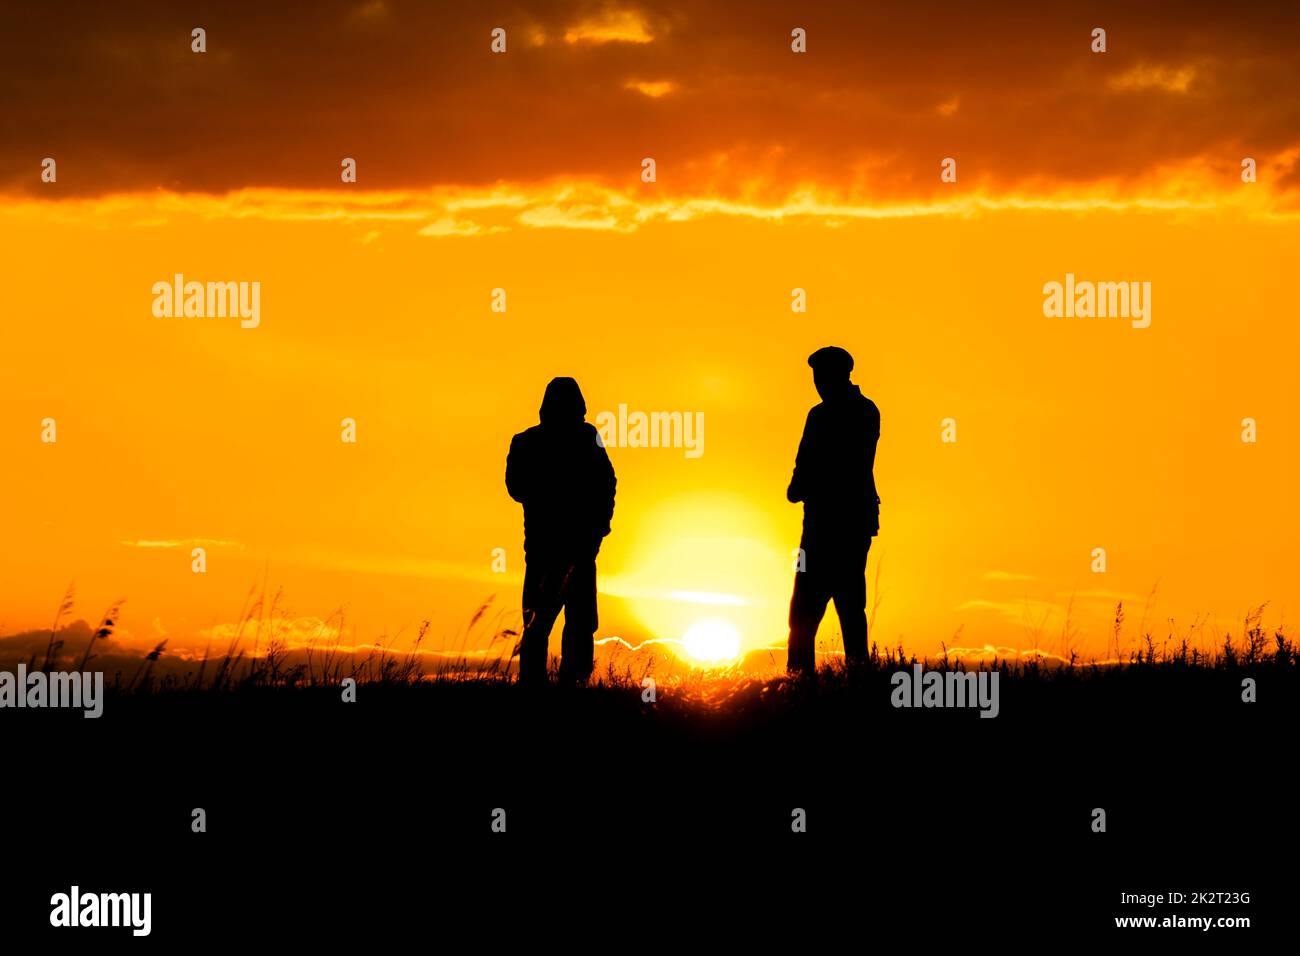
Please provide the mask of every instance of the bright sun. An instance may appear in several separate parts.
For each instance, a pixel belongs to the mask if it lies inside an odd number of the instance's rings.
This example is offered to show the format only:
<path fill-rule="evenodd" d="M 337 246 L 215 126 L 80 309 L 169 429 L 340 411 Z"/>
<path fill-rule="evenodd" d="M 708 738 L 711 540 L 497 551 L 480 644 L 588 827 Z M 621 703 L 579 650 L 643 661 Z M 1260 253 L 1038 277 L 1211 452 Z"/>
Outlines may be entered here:
<path fill-rule="evenodd" d="M 682 638 L 683 649 L 692 658 L 703 663 L 721 663 L 735 660 L 740 655 L 740 635 L 736 628 L 728 621 L 716 618 L 698 620 L 690 626 Z"/>

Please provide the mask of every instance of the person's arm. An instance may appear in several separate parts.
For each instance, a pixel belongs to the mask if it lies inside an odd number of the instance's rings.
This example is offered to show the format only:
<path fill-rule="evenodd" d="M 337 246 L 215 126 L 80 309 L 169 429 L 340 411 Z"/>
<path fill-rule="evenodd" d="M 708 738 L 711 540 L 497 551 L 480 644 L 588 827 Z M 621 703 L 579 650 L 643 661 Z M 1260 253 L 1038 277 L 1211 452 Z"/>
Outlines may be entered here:
<path fill-rule="evenodd" d="M 874 467 L 881 431 L 881 417 L 878 407 L 872 402 L 871 407 L 872 413 L 870 441 L 870 451 L 868 463 L 868 468 L 872 475 L 872 483 L 874 488 Z M 881 502 L 878 492 L 876 498 L 876 504 L 878 508 Z"/>
<path fill-rule="evenodd" d="M 512 439 L 507 458 L 505 477 L 506 485 L 509 495 L 518 502 L 523 504 L 528 494 L 528 487 L 531 483 L 528 479 L 528 465 L 525 459 L 526 453 L 520 441 L 521 436 L 517 435 Z"/>
<path fill-rule="evenodd" d="M 794 503 L 805 501 L 808 489 L 806 485 L 810 468 L 810 450 L 812 443 L 811 436 L 814 426 L 813 412 L 816 409 L 809 411 L 796 456 L 795 466 L 791 481 L 787 490 L 787 498 L 789 502 Z"/>
<path fill-rule="evenodd" d="M 607 452 L 603 445 L 596 441 L 596 478 L 594 492 L 596 507 L 597 534 L 601 538 L 609 534 L 615 505 L 616 487 L 616 476 Z"/>

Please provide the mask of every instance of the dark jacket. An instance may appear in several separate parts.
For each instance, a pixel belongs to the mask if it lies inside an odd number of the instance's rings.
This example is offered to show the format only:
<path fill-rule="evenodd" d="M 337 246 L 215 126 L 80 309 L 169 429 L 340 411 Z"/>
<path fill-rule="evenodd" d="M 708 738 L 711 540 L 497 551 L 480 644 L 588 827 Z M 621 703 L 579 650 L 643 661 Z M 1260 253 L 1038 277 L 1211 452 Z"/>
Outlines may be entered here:
<path fill-rule="evenodd" d="M 612 465 L 593 425 L 581 420 L 540 423 L 513 437 L 508 455 L 505 480 L 510 496 L 524 506 L 525 553 L 534 557 L 595 558 L 603 537 L 609 533 L 614 507 L 616 480 Z"/>
<path fill-rule="evenodd" d="M 874 463 L 880 432 L 880 414 L 875 404 L 862 395 L 857 385 L 850 385 L 847 393 L 812 407 L 808 414 L 787 496 L 790 502 L 804 502 L 804 538 L 814 540 L 835 540 L 875 536 L 879 529 L 879 500 L 873 474 Z"/>

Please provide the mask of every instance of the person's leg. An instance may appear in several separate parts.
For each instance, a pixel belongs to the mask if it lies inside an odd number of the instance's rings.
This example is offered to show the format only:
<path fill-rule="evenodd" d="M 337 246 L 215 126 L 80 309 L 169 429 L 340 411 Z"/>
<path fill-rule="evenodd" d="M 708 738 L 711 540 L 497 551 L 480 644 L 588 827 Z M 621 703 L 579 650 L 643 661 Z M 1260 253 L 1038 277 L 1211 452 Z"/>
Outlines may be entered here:
<path fill-rule="evenodd" d="M 833 598 L 841 627 L 847 663 L 859 663 L 865 661 L 867 656 L 867 633 L 865 569 L 870 543 L 869 537 L 864 543 L 852 542 L 842 547 L 837 555 L 837 572 Z"/>
<path fill-rule="evenodd" d="M 596 571 L 595 560 L 579 560 L 571 567 L 563 592 L 565 622 L 562 634 L 562 652 L 560 668 L 560 682 L 585 684 L 594 668 L 594 634 L 598 626 Z"/>
<path fill-rule="evenodd" d="M 522 684 L 545 684 L 547 677 L 549 636 L 561 606 L 560 592 L 563 578 L 562 568 L 556 568 L 553 562 L 537 560 L 527 562 L 523 591 L 523 614 L 524 628 L 520 643 L 519 662 L 519 679 Z"/>
<path fill-rule="evenodd" d="M 815 647 L 816 633 L 825 612 L 830 593 L 827 583 L 831 569 L 823 564 L 821 551 L 805 547 L 806 569 L 796 573 L 789 614 L 789 633 L 787 669 L 790 673 L 814 673 L 816 668 Z"/>

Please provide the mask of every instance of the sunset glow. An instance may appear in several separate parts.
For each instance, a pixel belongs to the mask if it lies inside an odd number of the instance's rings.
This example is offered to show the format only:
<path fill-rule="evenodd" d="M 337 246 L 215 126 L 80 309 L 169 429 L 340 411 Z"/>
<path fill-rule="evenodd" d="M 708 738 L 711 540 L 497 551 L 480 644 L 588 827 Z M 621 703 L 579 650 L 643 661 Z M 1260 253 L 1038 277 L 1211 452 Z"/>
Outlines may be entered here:
<path fill-rule="evenodd" d="M 730 622 L 717 618 L 707 618 L 692 624 L 683 637 L 682 642 L 685 652 L 696 661 L 711 664 L 716 664 L 734 661 L 739 655 L 741 644 L 740 634 Z"/>
<path fill-rule="evenodd" d="M 802 516 L 783 496 L 814 390 L 805 357 L 831 341 L 857 356 L 854 379 L 881 409 L 881 531 L 867 565 L 873 640 L 923 653 L 1108 654 L 1118 603 L 1129 612 L 1121 644 L 1158 625 L 1207 645 L 1255 606 L 1284 617 L 1300 598 L 1288 543 L 1300 536 L 1300 506 L 1291 490 L 1300 455 L 1292 385 L 1300 336 L 1285 311 L 1300 232 L 1300 142 L 1288 117 L 1241 93 L 1281 69 L 1289 47 L 1234 61 L 1202 40 L 1237 28 L 1226 20 L 1165 47 L 1142 12 L 1114 16 L 1127 41 L 1101 59 L 1065 27 L 989 14 L 972 23 L 940 18 L 916 36 L 874 8 L 808 17 L 809 56 L 788 53 L 789 23 L 766 8 L 741 30 L 720 7 L 666 16 L 652 6 L 558 7 L 511 26 L 509 53 L 493 59 L 485 22 L 369 3 L 346 21 L 372 38 L 359 46 L 323 20 L 302 26 L 315 59 L 343 49 L 366 60 L 355 84 L 302 88 L 296 49 L 261 58 L 266 31 L 231 22 L 220 55 L 157 57 L 158 38 L 129 34 L 107 14 L 71 46 L 87 76 L 112 77 L 103 49 L 148 60 L 146 90 L 97 79 L 81 106 L 40 82 L 9 97 L 24 137 L 5 142 L 1 244 L 11 282 L 0 383 L 9 547 L 0 556 L 5 632 L 39 634 L 71 581 L 84 619 L 125 596 L 119 641 L 191 656 L 236 628 L 250 591 L 280 593 L 284 633 L 307 634 L 342 611 L 350 644 L 405 643 L 425 620 L 438 653 L 450 653 L 480 606 L 491 608 L 464 645 L 479 656 L 510 652 L 487 628 L 516 626 L 523 569 L 519 510 L 501 480 L 510 436 L 535 422 L 542 389 L 553 375 L 574 375 L 587 397 L 588 417 L 664 414 L 699 422 L 698 447 L 611 447 L 618 501 L 598 567 L 601 637 L 670 642 L 697 664 L 783 647 Z M 1044 285 L 1066 279 L 1149 284 L 1151 324 L 1043 314 Z M 151 288 L 178 275 L 200 283 L 259 283 L 260 322 L 151 311 Z M 230 133 L 178 150 L 187 96 L 203 101 L 210 127 Z M 292 131 L 262 101 L 272 85 L 307 111 Z M 456 38 L 433 60 L 402 45 L 412 31 Z M 7 36 L 16 77 L 36 46 Z M 821 627 L 823 650 L 837 647 L 834 615 Z M 59 159 L 57 181 L 40 180 L 45 155 Z M 339 181 L 344 156 L 357 161 L 356 183 Z M 945 156 L 959 164 L 956 181 L 940 181 Z M 193 549 L 206 550 L 206 571 L 191 571 Z M 1117 149 L 1116 129 L 1144 131 Z"/>

